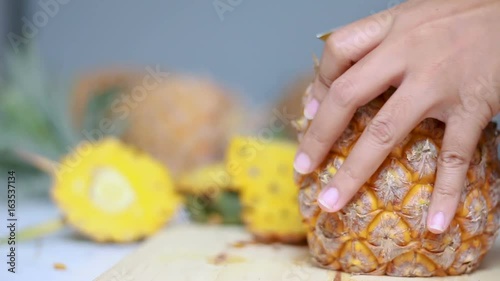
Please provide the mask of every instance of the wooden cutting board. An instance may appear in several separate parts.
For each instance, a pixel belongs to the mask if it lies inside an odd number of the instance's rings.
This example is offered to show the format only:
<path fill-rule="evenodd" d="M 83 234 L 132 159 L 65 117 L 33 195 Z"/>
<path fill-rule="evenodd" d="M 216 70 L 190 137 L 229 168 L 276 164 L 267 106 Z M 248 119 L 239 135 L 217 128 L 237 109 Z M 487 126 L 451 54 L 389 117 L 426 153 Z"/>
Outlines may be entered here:
<path fill-rule="evenodd" d="M 436 280 L 445 281 L 500 281 L 500 238 L 479 269 L 470 275 L 453 277 L 433 278 L 404 278 L 373 276 L 356 276 L 317 268 L 311 265 L 307 247 L 277 245 L 260 245 L 252 243 L 251 236 L 239 227 L 208 226 L 190 225 L 177 225 L 168 228 L 146 242 L 142 247 L 96 279 L 96 281 L 227 281 L 373 281 L 432 281 Z"/>

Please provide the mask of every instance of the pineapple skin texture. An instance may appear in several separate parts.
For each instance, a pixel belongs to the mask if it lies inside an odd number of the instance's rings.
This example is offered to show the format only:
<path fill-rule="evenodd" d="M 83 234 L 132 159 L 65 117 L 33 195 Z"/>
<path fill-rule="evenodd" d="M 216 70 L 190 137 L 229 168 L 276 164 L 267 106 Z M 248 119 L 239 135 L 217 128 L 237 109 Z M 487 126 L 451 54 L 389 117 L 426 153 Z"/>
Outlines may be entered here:
<path fill-rule="evenodd" d="M 413 130 L 402 143 L 395 148 L 380 168 L 341 211 L 334 213 L 322 212 L 316 200 L 318 194 L 340 167 L 366 126 L 379 110 L 390 95 L 390 91 L 359 109 L 344 133 L 334 145 L 326 159 L 315 172 L 305 176 L 296 174 L 296 182 L 300 188 L 299 195 L 300 210 L 306 224 L 309 249 L 315 263 L 321 267 L 357 274 L 386 275 L 412 277 L 458 275 L 470 273 L 478 267 L 499 233 L 500 221 L 500 173 L 496 142 L 496 125 L 492 122 L 485 128 L 468 171 L 459 206 L 451 225 L 445 233 L 437 235 L 426 230 L 426 218 L 435 179 L 437 160 L 444 132 L 444 124 L 436 120 L 426 119 Z M 307 129 L 310 121 L 303 118 L 295 122 L 300 138 Z"/>
<path fill-rule="evenodd" d="M 168 167 L 175 177 L 187 171 L 205 166 L 222 159 L 225 147 L 230 136 L 237 127 L 241 113 L 238 104 L 228 91 L 224 89 L 211 80 L 187 76 L 173 75 L 164 82 L 155 87 L 141 103 L 134 109 L 130 111 L 130 125 L 124 136 L 124 141 L 149 153 Z"/>

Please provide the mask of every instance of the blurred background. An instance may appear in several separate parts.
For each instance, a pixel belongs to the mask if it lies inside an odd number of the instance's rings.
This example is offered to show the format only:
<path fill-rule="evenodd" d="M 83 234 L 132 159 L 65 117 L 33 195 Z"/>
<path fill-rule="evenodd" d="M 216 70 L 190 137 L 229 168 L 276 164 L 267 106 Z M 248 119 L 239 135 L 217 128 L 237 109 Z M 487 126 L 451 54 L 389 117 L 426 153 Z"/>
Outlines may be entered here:
<path fill-rule="evenodd" d="M 296 76 L 311 69 L 311 53 L 321 54 L 322 43 L 314 38 L 316 34 L 345 24 L 398 3 L 397 1 L 376 1 L 364 0 L 342 1 L 319 1 L 309 2 L 301 0 L 275 1 L 254 0 L 166 1 L 156 0 L 144 1 L 139 4 L 132 0 L 97 0 L 81 1 L 63 0 L 59 1 L 41 0 L 13 1 L 2 0 L 0 6 L 1 15 L 0 25 L 2 52 L 13 50 L 7 36 L 11 32 L 21 36 L 24 26 L 32 24 L 36 28 L 28 42 L 36 45 L 48 72 L 64 79 L 75 79 L 80 73 L 111 66 L 130 66 L 159 65 L 173 70 L 211 76 L 218 81 L 240 92 L 259 104 L 265 104 L 276 98 L 280 90 Z M 37 13 L 43 11 L 48 19 Z M 52 7 L 51 3 L 57 3 L 57 7 Z"/>
<path fill-rule="evenodd" d="M 160 133 L 152 136 L 151 131 L 176 131 L 151 125 L 178 118 L 155 112 L 167 111 L 181 100 L 210 99 L 220 104 L 213 112 L 224 110 L 219 94 L 211 98 L 206 87 L 214 87 L 212 93 L 223 89 L 232 102 L 226 106 L 240 112 L 238 119 L 241 123 L 232 125 L 239 132 L 251 132 L 265 125 L 273 108 L 285 109 L 294 113 L 300 112 L 300 96 L 309 82 L 313 68 L 312 54 L 321 55 L 322 42 L 316 38 L 316 34 L 338 27 L 399 3 L 401 1 L 376 1 L 368 0 L 307 2 L 302 0 L 265 1 L 259 0 L 163 1 L 101 0 L 78 1 L 66 0 L 36 0 L 16 1 L 0 0 L 0 119 L 3 135 L 0 141 L 4 169 L 16 167 L 29 170 L 30 165 L 24 168 L 18 156 L 4 153 L 14 146 L 21 150 L 57 160 L 81 139 L 81 123 L 87 124 L 85 128 L 91 131 L 98 125 L 98 118 L 94 118 L 94 128 L 89 127 L 86 117 L 99 115 L 86 109 L 96 106 L 87 106 L 91 97 L 118 87 L 123 91 L 130 91 L 139 79 L 153 70 L 176 75 L 193 80 L 181 82 L 168 91 L 190 92 L 168 101 L 150 101 L 157 107 L 141 105 L 142 110 L 131 110 L 132 125 L 125 140 L 165 162 L 175 171 L 179 165 L 177 160 L 163 159 L 160 146 L 168 145 L 161 141 L 165 136 Z M 47 194 L 48 178 L 44 181 L 35 177 L 36 186 L 28 189 L 39 195 Z M 193 162 L 206 163 L 214 155 L 200 156 Z M 205 81 L 195 90 L 186 85 L 200 80 Z M 37 172 L 31 171 L 24 177 L 27 186 L 31 185 L 28 178 Z M 196 110 L 187 109 L 189 115 L 199 120 Z M 206 128 L 225 121 L 217 117 Z M 154 141 L 137 140 L 139 133 Z M 109 103 L 94 101 L 102 107 L 111 107 Z M 76 129 L 80 136 L 68 137 Z M 186 141 L 182 139 L 174 141 L 173 146 Z M 213 142 L 221 140 L 215 136 Z M 146 111 L 151 113 L 144 117 Z"/>

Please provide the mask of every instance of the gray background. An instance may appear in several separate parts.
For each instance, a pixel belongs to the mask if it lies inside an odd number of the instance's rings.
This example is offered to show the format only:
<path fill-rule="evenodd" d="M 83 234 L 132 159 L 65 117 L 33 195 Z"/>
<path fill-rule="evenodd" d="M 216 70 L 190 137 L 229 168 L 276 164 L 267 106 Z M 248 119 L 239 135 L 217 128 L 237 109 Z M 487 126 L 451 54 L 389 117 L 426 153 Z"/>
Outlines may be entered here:
<path fill-rule="evenodd" d="M 7 6 L 5 1 L 0 1 L 0 49 L 0 57 L 3 52 L 5 47 L 6 41 L 7 25 Z"/>
<path fill-rule="evenodd" d="M 213 0 L 154 0 L 144 1 L 122 0 L 69 0 L 69 4 L 61 5 L 58 13 L 50 19 L 34 38 L 50 73 L 71 79 L 78 73 L 112 65 L 141 67 L 159 64 L 168 69 L 210 76 L 247 96 L 257 104 L 272 100 L 286 84 L 300 73 L 310 70 L 312 65 L 311 53 L 321 54 L 322 43 L 314 38 L 316 34 L 345 24 L 385 8 L 399 1 L 350 0 L 346 1 L 323 0 L 319 1 L 291 0 L 244 0 L 230 12 L 225 13 L 222 22 L 215 9 Z M 48 0 L 26 0 L 26 18 L 31 19 L 41 8 L 40 4 Z M 5 27 L 4 4 L 15 0 L 0 0 L 0 20 Z M 1 42 L 6 40 L 3 34 Z"/>

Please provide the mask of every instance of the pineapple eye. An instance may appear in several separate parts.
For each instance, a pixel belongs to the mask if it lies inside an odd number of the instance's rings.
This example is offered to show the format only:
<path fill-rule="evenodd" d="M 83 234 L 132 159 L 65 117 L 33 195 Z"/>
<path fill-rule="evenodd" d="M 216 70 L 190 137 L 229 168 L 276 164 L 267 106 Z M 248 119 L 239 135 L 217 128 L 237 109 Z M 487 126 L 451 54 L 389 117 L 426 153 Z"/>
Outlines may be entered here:
<path fill-rule="evenodd" d="M 268 191 L 272 194 L 278 194 L 280 192 L 280 188 L 278 184 L 274 183 L 270 183 L 268 186 Z"/>
<path fill-rule="evenodd" d="M 280 210 L 280 215 L 282 219 L 286 219 L 289 215 L 289 213 L 288 209 L 284 208 Z"/>
<path fill-rule="evenodd" d="M 252 197 L 251 201 L 253 204 L 257 204 L 261 201 L 259 197 L 259 196 L 256 195 Z"/>
<path fill-rule="evenodd" d="M 264 217 L 266 221 L 274 221 L 275 213 L 273 211 L 269 211 L 267 212 L 266 212 Z"/>
<path fill-rule="evenodd" d="M 277 170 L 276 170 L 278 174 L 282 176 L 286 176 L 286 178 L 289 174 L 289 169 L 288 165 L 286 165 L 282 163 L 277 166 Z"/>
<path fill-rule="evenodd" d="M 256 178 L 260 176 L 260 172 L 259 168 L 258 168 L 254 166 L 253 166 L 248 169 L 248 176 L 252 178 Z"/>

